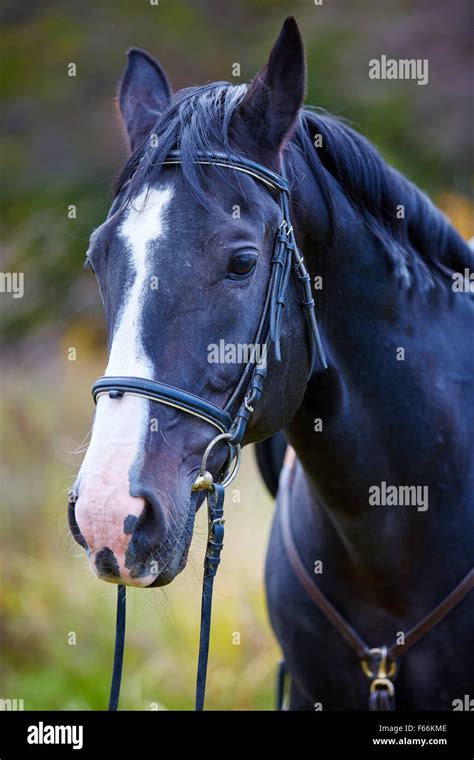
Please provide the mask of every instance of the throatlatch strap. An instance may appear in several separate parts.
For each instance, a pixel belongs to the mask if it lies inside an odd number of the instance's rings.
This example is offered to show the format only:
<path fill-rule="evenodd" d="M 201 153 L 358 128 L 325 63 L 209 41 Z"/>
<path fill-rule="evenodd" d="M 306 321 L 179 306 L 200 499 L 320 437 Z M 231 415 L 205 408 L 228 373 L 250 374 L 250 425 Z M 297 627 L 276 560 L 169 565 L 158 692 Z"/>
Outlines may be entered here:
<path fill-rule="evenodd" d="M 116 711 L 118 707 L 122 674 L 126 621 L 126 587 L 122 585 L 118 585 L 117 593 L 116 633 L 115 636 L 114 659 L 108 711 Z"/>
<path fill-rule="evenodd" d="M 224 500 L 225 490 L 221 484 L 215 483 L 212 491 L 207 492 L 208 508 L 208 536 L 207 547 L 204 562 L 204 570 L 202 592 L 200 636 L 197 672 L 195 710 L 202 711 L 204 707 L 206 680 L 210 638 L 213 586 L 214 580 L 220 561 L 220 554 L 223 547 L 224 529 Z"/>

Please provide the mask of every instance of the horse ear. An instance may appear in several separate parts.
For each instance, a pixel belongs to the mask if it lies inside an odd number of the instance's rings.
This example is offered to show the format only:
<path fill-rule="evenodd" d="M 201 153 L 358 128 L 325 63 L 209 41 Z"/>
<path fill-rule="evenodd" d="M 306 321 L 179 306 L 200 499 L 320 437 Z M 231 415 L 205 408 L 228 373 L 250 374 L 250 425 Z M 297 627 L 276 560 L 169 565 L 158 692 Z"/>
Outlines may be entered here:
<path fill-rule="evenodd" d="M 120 84 L 119 93 L 119 102 L 121 114 L 126 127 L 132 151 L 147 137 L 158 120 L 161 113 L 167 105 L 171 97 L 171 88 L 166 75 L 160 64 L 144 51 L 136 48 L 132 48 L 127 52 L 128 58 L 128 64 Z"/>
<path fill-rule="evenodd" d="M 303 41 L 297 24 L 293 17 L 287 17 L 271 52 L 268 62 L 255 77 L 235 114 L 232 125 L 235 138 L 243 145 L 250 140 L 265 154 L 279 152 L 290 135 L 304 100 L 306 81 L 306 68 Z M 241 131 L 245 133 L 242 141 Z"/>

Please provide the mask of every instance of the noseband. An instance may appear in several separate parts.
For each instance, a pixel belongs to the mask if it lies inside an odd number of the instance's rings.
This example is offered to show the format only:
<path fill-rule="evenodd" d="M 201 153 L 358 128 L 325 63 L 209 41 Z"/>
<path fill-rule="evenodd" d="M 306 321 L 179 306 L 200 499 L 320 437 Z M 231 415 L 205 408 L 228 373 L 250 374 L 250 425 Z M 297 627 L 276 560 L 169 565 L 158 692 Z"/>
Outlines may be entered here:
<path fill-rule="evenodd" d="M 203 710 L 209 645 L 213 581 L 220 559 L 220 554 L 223 544 L 224 522 L 223 514 L 224 490 L 236 476 L 239 467 L 241 447 L 250 418 L 262 394 L 267 372 L 266 360 L 247 364 L 233 393 L 223 409 L 209 401 L 184 390 L 150 379 L 131 377 L 102 376 L 93 384 L 92 393 L 95 403 L 102 394 L 118 400 L 126 394 L 142 397 L 171 407 L 201 419 L 216 429 L 218 433 L 210 442 L 203 455 L 199 472 L 193 485 L 192 507 L 197 508 L 200 491 L 207 491 L 208 513 L 208 539 L 204 565 L 198 671 L 196 691 L 196 710 Z M 289 187 L 287 179 L 259 164 L 245 158 L 219 153 L 198 153 L 195 164 L 221 167 L 242 173 L 263 184 L 270 192 L 278 197 L 281 219 L 276 233 L 266 297 L 253 344 L 267 346 L 273 344 L 276 360 L 281 361 L 280 339 L 282 313 L 291 272 L 295 275 L 301 294 L 301 304 L 305 312 L 308 328 L 310 352 L 310 373 L 314 365 L 316 351 L 323 369 L 327 366 L 316 319 L 310 277 L 297 247 L 289 212 Z M 120 688 L 125 632 L 125 586 L 119 586 L 118 593 L 116 635 L 114 663 L 109 709 L 117 710 Z M 207 468 L 207 462 L 212 450 L 220 443 L 226 443 L 229 451 L 223 474 L 217 482 Z M 172 151 L 162 165 L 181 165 L 181 159 L 179 151 Z M 234 416 L 230 412 L 243 397 Z"/>

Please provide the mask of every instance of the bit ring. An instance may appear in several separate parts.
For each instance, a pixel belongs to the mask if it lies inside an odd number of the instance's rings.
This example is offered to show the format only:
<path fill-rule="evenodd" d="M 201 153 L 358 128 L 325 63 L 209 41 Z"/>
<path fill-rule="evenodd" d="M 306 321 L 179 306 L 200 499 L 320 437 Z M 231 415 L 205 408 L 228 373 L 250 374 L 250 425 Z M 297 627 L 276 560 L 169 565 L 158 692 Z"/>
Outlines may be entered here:
<path fill-rule="evenodd" d="M 231 433 L 223 433 L 216 436 L 208 445 L 204 452 L 201 463 L 199 473 L 193 486 L 193 490 L 212 490 L 212 477 L 209 479 L 210 474 L 207 469 L 207 461 L 215 445 L 221 441 L 226 441 L 229 448 L 229 453 L 225 465 L 225 471 L 220 483 L 225 489 L 233 480 L 236 476 L 240 466 L 241 458 L 241 448 L 240 444 L 233 445 L 229 442 L 232 437 Z"/>

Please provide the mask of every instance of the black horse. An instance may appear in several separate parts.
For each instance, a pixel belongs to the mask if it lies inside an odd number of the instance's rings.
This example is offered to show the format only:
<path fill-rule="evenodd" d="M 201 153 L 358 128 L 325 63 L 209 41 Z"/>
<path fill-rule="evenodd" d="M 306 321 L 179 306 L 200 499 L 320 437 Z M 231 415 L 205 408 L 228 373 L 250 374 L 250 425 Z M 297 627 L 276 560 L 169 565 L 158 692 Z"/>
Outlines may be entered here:
<path fill-rule="evenodd" d="M 351 625 L 374 647 L 393 641 L 440 602 L 471 569 L 474 540 L 474 353 L 472 346 L 474 299 L 469 289 L 453 289 L 453 276 L 464 276 L 474 264 L 470 249 L 426 196 L 386 164 L 368 142 L 339 120 L 302 107 L 305 88 L 304 50 L 296 22 L 288 18 L 264 68 L 248 87 L 219 83 L 183 90 L 173 95 L 163 69 L 144 52 L 132 49 L 120 91 L 120 107 L 133 152 L 119 180 L 109 217 L 93 234 L 86 262 L 96 273 L 108 323 L 109 359 L 106 374 L 158 379 L 224 406 L 237 386 L 243 367 L 236 362 L 209 360 L 209 346 L 249 344 L 254 337 L 266 292 L 280 210 L 272 193 L 251 177 L 194 163 L 200 153 L 214 151 L 241 155 L 288 177 L 291 188 L 291 219 L 314 283 L 321 332 L 329 366 L 311 365 L 299 292 L 290 282 L 281 329 L 281 361 L 270 352 L 265 389 L 243 442 L 262 441 L 283 428 L 298 457 L 283 478 L 268 553 L 266 579 L 270 616 L 292 677 L 291 709 L 364 709 L 367 704 L 367 680 L 352 649 L 312 601 L 295 572 L 282 538 L 282 501 L 290 509 L 292 534 L 302 565 Z M 74 488 L 79 497 L 69 516 L 74 537 L 86 548 L 94 572 L 104 580 L 142 586 L 168 584 L 185 565 L 194 522 L 191 495 L 202 453 L 212 436 L 209 426 L 191 415 L 128 394 L 118 403 L 104 395 L 99 398 L 91 443 Z M 472 597 L 467 597 L 404 657 L 397 679 L 397 704 L 400 709 L 449 709 L 472 688 Z M 226 451 L 216 450 L 210 464 L 215 474 L 224 468 Z M 178 166 L 162 165 L 165 158 L 178 147 L 183 162 Z M 278 467 L 270 457 L 269 481 L 275 483 Z"/>

